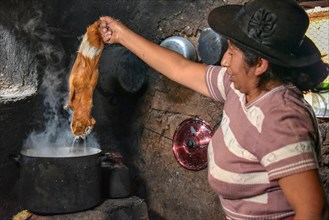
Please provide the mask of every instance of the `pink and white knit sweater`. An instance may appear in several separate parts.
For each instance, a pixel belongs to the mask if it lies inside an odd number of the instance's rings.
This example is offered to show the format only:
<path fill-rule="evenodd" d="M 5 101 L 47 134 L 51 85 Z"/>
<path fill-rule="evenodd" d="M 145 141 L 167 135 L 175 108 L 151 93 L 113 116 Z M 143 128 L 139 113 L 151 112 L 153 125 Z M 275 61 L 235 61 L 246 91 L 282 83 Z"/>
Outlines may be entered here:
<path fill-rule="evenodd" d="M 278 184 L 277 180 L 283 177 L 305 171 L 318 168 L 315 149 L 319 139 L 316 121 L 312 115 L 312 109 L 305 101 L 301 92 L 295 87 L 291 85 L 280 86 L 262 94 L 254 101 L 246 104 L 245 95 L 235 89 L 226 72 L 226 68 L 215 66 L 208 66 L 206 76 L 207 86 L 212 98 L 220 102 L 224 102 L 223 116 L 220 127 L 215 133 L 208 147 L 208 178 L 210 185 L 219 196 L 223 209 L 228 217 L 235 219 L 281 219 L 294 214 L 292 207 L 290 206 Z"/>

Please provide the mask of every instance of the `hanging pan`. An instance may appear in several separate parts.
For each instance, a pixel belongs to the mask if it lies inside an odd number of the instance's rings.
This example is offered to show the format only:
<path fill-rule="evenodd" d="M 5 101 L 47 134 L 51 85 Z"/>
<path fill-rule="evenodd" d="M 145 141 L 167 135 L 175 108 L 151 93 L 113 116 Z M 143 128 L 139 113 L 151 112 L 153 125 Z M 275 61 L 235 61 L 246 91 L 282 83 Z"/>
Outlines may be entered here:
<path fill-rule="evenodd" d="M 210 28 L 207 28 L 202 31 L 198 40 L 198 53 L 202 62 L 207 64 L 214 65 L 218 65 L 227 49 L 227 40 L 221 35 L 214 31 Z"/>
<path fill-rule="evenodd" d="M 179 36 L 171 36 L 160 43 L 160 47 L 161 46 L 179 53 L 184 56 L 184 57 L 193 61 L 196 61 L 197 59 L 197 52 L 193 44 L 187 39 L 183 37 Z"/>

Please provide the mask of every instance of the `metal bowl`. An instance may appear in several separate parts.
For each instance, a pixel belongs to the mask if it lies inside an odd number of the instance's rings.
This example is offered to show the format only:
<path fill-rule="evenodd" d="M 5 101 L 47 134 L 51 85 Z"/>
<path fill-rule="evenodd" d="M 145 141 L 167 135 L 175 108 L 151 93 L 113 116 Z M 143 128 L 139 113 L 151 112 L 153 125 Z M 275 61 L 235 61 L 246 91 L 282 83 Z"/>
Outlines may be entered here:
<path fill-rule="evenodd" d="M 227 49 L 227 40 L 222 36 L 210 28 L 207 28 L 202 31 L 198 40 L 198 53 L 202 62 L 213 65 L 218 64 L 219 64 L 224 54 Z"/>
<path fill-rule="evenodd" d="M 190 41 L 183 37 L 179 36 L 173 36 L 166 39 L 160 43 L 160 46 L 164 47 L 177 52 L 184 56 L 184 57 L 193 61 L 196 61 L 197 59 L 197 54 L 196 50 L 194 46 Z"/>

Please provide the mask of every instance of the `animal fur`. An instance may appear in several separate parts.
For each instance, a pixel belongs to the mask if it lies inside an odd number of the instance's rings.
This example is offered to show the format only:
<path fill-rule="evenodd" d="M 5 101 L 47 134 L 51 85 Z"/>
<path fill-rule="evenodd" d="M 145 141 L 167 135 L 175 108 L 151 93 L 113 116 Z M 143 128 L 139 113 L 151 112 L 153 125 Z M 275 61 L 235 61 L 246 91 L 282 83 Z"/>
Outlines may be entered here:
<path fill-rule="evenodd" d="M 93 103 L 93 93 L 97 83 L 98 77 L 98 63 L 102 52 L 104 48 L 104 43 L 98 30 L 100 24 L 100 20 L 98 20 L 88 27 L 81 43 L 73 66 L 69 78 L 69 89 L 68 102 L 65 107 L 66 109 L 70 108 L 73 112 L 71 123 L 71 131 L 76 136 L 85 136 L 91 133 L 96 121 L 91 115 Z"/>

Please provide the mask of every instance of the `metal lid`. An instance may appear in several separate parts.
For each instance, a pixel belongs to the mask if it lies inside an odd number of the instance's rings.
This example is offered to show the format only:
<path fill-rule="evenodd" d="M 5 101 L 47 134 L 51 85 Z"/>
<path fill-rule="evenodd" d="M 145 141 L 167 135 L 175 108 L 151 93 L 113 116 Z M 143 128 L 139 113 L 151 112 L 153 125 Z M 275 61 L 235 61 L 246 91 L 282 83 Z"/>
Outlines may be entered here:
<path fill-rule="evenodd" d="M 178 127 L 176 128 L 173 139 L 173 152 L 176 158 L 180 165 L 187 169 L 196 171 L 203 169 L 207 167 L 207 148 L 213 134 L 213 131 L 209 124 L 202 120 L 196 117 L 197 118 L 193 118 L 187 119 L 180 123 Z"/>
<path fill-rule="evenodd" d="M 197 59 L 197 53 L 195 48 L 193 44 L 187 39 L 183 37 L 179 36 L 171 36 L 160 43 L 160 46 L 164 47 L 177 52 L 184 56 L 184 57 L 193 61 L 196 61 Z"/>

